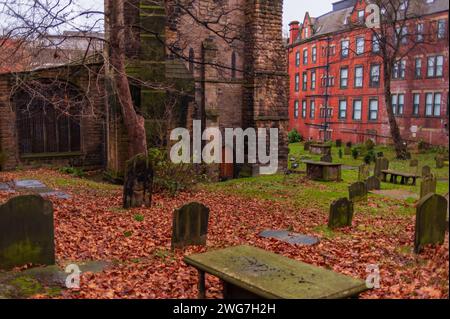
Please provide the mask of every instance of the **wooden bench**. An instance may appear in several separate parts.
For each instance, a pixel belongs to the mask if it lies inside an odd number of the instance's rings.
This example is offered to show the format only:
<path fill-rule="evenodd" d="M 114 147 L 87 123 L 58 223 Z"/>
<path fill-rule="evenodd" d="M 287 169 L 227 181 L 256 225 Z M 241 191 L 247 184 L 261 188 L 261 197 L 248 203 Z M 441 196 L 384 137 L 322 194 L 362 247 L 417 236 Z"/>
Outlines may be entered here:
<path fill-rule="evenodd" d="M 406 173 L 390 170 L 383 170 L 381 171 L 382 177 L 382 181 L 386 183 L 388 179 L 388 175 L 390 175 L 390 179 L 389 182 L 394 184 L 398 184 L 398 177 L 402 177 L 401 178 L 400 184 L 404 185 L 408 185 L 409 183 L 410 178 L 412 181 L 411 185 L 415 187 L 418 178 L 420 178 L 421 177 L 415 174 Z"/>
<path fill-rule="evenodd" d="M 306 160 L 302 162 L 305 163 L 307 167 L 307 174 L 308 178 L 312 180 L 323 181 L 338 181 L 338 182 L 342 180 L 341 173 L 342 168 L 342 164 L 324 162 L 318 161 L 319 162 Z"/>
<path fill-rule="evenodd" d="M 205 272 L 221 279 L 224 287 L 224 299 L 338 299 L 358 297 L 360 293 L 368 290 L 365 282 L 361 280 L 352 278 L 341 274 L 284 257 L 258 248 L 247 246 L 239 246 L 186 257 L 183 261 L 199 270 L 199 299 L 205 299 Z"/>

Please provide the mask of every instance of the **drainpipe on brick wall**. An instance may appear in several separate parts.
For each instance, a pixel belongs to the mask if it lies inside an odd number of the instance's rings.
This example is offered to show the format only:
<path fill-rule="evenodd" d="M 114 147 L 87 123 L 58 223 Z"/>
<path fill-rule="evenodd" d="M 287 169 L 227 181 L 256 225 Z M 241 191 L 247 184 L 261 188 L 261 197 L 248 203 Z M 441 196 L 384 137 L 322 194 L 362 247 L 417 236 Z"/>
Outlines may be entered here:
<path fill-rule="evenodd" d="M 328 120 L 328 107 L 329 95 L 328 97 L 329 73 L 330 64 L 329 62 L 330 54 L 329 49 L 330 51 L 330 44 L 331 38 L 327 36 L 327 42 L 326 71 L 326 75 L 325 96 L 325 113 L 323 129 L 324 129 L 324 136 L 323 138 L 324 142 L 327 142 Z"/>

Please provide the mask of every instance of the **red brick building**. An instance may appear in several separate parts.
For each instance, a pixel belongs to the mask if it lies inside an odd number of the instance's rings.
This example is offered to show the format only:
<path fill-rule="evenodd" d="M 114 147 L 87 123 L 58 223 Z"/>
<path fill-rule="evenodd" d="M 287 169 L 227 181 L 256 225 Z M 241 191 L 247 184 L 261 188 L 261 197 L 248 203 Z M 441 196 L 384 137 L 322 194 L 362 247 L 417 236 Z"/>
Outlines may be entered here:
<path fill-rule="evenodd" d="M 290 129 L 296 128 L 306 139 L 321 140 L 325 139 L 349 141 L 359 143 L 371 138 L 378 143 L 389 143 L 390 130 L 384 99 L 383 70 L 381 57 L 375 53 L 379 47 L 371 29 L 366 28 L 364 22 L 367 16 L 365 9 L 370 2 L 362 0 L 345 0 L 334 3 L 332 11 L 317 18 L 310 17 L 307 13 L 302 23 L 295 21 L 290 24 L 290 38 L 288 47 L 290 86 L 290 99 L 289 103 Z M 449 2 L 445 0 L 413 0 L 414 4 L 420 5 L 420 16 L 407 21 L 405 29 L 409 38 L 423 33 L 427 40 L 415 46 L 398 64 L 394 71 L 391 87 L 394 112 L 403 137 L 412 141 L 423 141 L 433 144 L 448 144 L 448 16 Z"/>

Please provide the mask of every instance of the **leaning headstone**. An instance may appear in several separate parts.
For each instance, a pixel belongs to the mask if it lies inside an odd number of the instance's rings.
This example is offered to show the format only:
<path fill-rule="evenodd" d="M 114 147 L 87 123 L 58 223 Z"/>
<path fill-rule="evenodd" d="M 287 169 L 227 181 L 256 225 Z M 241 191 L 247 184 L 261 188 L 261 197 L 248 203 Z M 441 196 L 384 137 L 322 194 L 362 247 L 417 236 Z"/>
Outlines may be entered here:
<path fill-rule="evenodd" d="M 429 194 L 421 199 L 417 205 L 416 216 L 414 252 L 420 253 L 423 247 L 428 244 L 443 244 L 445 239 L 446 223 L 447 200 L 442 196 L 435 194 Z"/>
<path fill-rule="evenodd" d="M 206 244 L 209 216 L 209 208 L 199 203 L 193 202 L 182 207 L 174 211 L 173 220 L 172 246 L 172 250 L 176 248 L 183 248 L 189 246 L 205 246 Z"/>
<path fill-rule="evenodd" d="M 419 163 L 420 162 L 416 159 L 414 159 L 410 161 L 410 167 L 418 167 Z"/>
<path fill-rule="evenodd" d="M 440 169 L 444 167 L 445 165 L 445 159 L 443 157 L 439 156 L 437 156 L 436 159 L 436 168 Z"/>
<path fill-rule="evenodd" d="M 352 152 L 351 147 L 346 146 L 344 149 L 344 155 L 348 155 L 347 156 L 351 155 Z"/>
<path fill-rule="evenodd" d="M 365 181 L 370 175 L 370 166 L 366 164 L 363 164 L 359 166 L 358 181 Z"/>
<path fill-rule="evenodd" d="M 309 141 L 306 141 L 304 144 L 304 151 L 309 151 L 310 149 L 310 145 L 313 143 Z"/>
<path fill-rule="evenodd" d="M 432 175 L 431 172 L 431 168 L 428 166 L 424 166 L 422 169 L 422 178 L 424 178 L 428 177 Z"/>
<path fill-rule="evenodd" d="M 28 264 L 39 265 L 53 265 L 55 261 L 54 230 L 53 211 L 53 207 L 51 202 L 44 199 L 38 195 L 27 195 L 13 198 L 6 203 L 0 206 L 0 269 L 10 269 Z"/>
<path fill-rule="evenodd" d="M 322 162 L 331 163 L 333 162 L 332 157 L 330 154 L 327 154 L 323 156 L 322 155 L 321 160 Z"/>
<path fill-rule="evenodd" d="M 352 221 L 354 210 L 354 206 L 352 201 L 350 201 L 346 198 L 342 198 L 331 203 L 329 215 L 328 228 L 332 229 L 344 227 L 349 227 L 352 225 Z"/>
<path fill-rule="evenodd" d="M 375 176 L 370 176 L 366 181 L 367 191 L 378 190 L 382 189 L 381 188 L 381 183 L 380 179 Z"/>
<path fill-rule="evenodd" d="M 375 166 L 374 176 L 381 179 L 382 175 L 382 173 L 380 173 L 384 170 L 388 170 L 389 168 L 389 160 L 383 157 L 376 159 Z"/>
<path fill-rule="evenodd" d="M 437 185 L 437 178 L 431 175 L 430 176 L 426 176 L 422 181 L 420 191 L 420 198 L 422 198 L 431 193 L 432 194 L 436 193 Z"/>
<path fill-rule="evenodd" d="M 367 200 L 367 197 L 368 193 L 366 183 L 362 182 L 356 182 L 349 187 L 349 195 L 350 201 L 355 202 L 363 201 Z"/>
<path fill-rule="evenodd" d="M 123 189 L 123 206 L 125 209 L 145 206 L 150 208 L 152 201 L 153 185 L 154 173 L 151 159 L 144 154 L 139 154 L 126 162 L 125 175 L 125 181 Z"/>

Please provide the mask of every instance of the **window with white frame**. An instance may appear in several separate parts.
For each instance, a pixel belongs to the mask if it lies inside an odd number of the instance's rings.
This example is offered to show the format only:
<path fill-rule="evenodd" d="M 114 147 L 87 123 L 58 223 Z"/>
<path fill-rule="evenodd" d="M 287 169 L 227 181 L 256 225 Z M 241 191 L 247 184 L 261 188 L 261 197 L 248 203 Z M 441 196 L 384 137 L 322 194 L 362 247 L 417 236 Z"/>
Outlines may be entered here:
<path fill-rule="evenodd" d="M 413 115 L 417 116 L 418 114 L 419 116 L 420 108 L 420 95 L 419 93 L 415 93 L 414 95 L 413 93 Z"/>
<path fill-rule="evenodd" d="M 294 118 L 296 118 L 297 119 L 299 115 L 299 102 L 297 99 L 294 103 Z"/>
<path fill-rule="evenodd" d="M 310 119 L 314 119 L 315 117 L 315 102 L 316 101 L 312 100 L 310 102 Z"/>
<path fill-rule="evenodd" d="M 344 58 L 348 57 L 349 55 L 349 44 L 350 44 L 349 40 L 344 40 L 342 41 L 341 42 L 341 57 Z"/>
<path fill-rule="evenodd" d="M 422 59 L 420 58 L 416 58 L 415 61 L 415 77 L 417 78 L 421 78 L 422 76 Z"/>
<path fill-rule="evenodd" d="M 315 90 L 316 88 L 316 71 L 311 71 L 311 90 Z"/>
<path fill-rule="evenodd" d="M 340 73 L 340 87 L 343 88 L 347 88 L 348 86 L 348 76 L 349 76 L 348 72 L 348 68 L 346 66 L 345 68 L 341 68 Z"/>
<path fill-rule="evenodd" d="M 363 37 L 358 37 L 356 40 L 356 54 L 359 55 L 363 54 L 364 52 L 365 42 L 365 38 Z"/>
<path fill-rule="evenodd" d="M 427 60 L 427 77 L 441 77 L 443 76 L 444 56 L 429 56 Z"/>
<path fill-rule="evenodd" d="M 440 93 L 427 93 L 426 96 L 426 102 L 425 115 L 428 116 L 436 116 L 436 117 L 440 116 L 441 112 L 441 102 L 442 94 Z"/>
<path fill-rule="evenodd" d="M 376 53 L 380 52 L 380 45 L 378 36 L 375 34 L 374 33 L 372 40 L 372 52 Z"/>
<path fill-rule="evenodd" d="M 296 74 L 295 75 L 295 91 L 298 92 L 299 90 L 300 81 L 300 77 L 298 73 Z"/>
<path fill-rule="evenodd" d="M 307 102 L 308 101 L 304 100 L 302 102 L 302 118 L 304 118 L 305 120 L 307 113 Z"/>
<path fill-rule="evenodd" d="M 355 68 L 355 72 L 354 87 L 357 88 L 362 88 L 363 86 L 363 81 L 364 75 L 363 77 L 364 71 L 364 70 L 363 66 L 356 66 Z"/>
<path fill-rule="evenodd" d="M 361 99 L 357 99 L 353 101 L 353 120 L 361 120 L 362 118 L 362 101 Z"/>
<path fill-rule="evenodd" d="M 380 83 L 380 66 L 379 64 L 375 64 L 371 66 L 370 77 L 370 86 L 373 87 L 379 87 Z"/>
<path fill-rule="evenodd" d="M 304 49 L 303 52 L 303 64 L 306 65 L 308 64 L 308 49 Z"/>
<path fill-rule="evenodd" d="M 405 94 L 395 94 L 393 95 L 392 96 L 392 110 L 394 115 L 399 116 L 403 115 L 404 111 Z"/>
<path fill-rule="evenodd" d="M 424 24 L 422 23 L 418 23 L 416 26 L 416 41 L 419 42 L 423 42 L 424 38 Z"/>
<path fill-rule="evenodd" d="M 295 55 L 295 64 L 297 67 L 300 66 L 300 53 L 298 50 Z"/>
<path fill-rule="evenodd" d="M 316 63 L 317 59 L 317 47 L 313 47 L 312 50 L 312 63 Z"/>
<path fill-rule="evenodd" d="M 392 74 L 392 78 L 395 79 L 404 79 L 406 74 L 406 60 L 400 60 L 402 61 L 397 61 L 394 65 Z"/>
<path fill-rule="evenodd" d="M 374 121 L 378 119 L 378 99 L 370 99 L 369 102 L 369 120 Z"/>
<path fill-rule="evenodd" d="M 438 19 L 438 24 L 437 35 L 438 39 L 444 39 L 446 35 L 446 20 L 442 19 L 440 19 L 439 21 Z"/>
<path fill-rule="evenodd" d="M 304 72 L 303 74 L 302 89 L 303 91 L 307 91 L 307 72 Z"/>
<path fill-rule="evenodd" d="M 347 115 L 347 100 L 340 100 L 339 103 L 339 115 L 338 113 L 339 119 L 346 119 Z"/>

